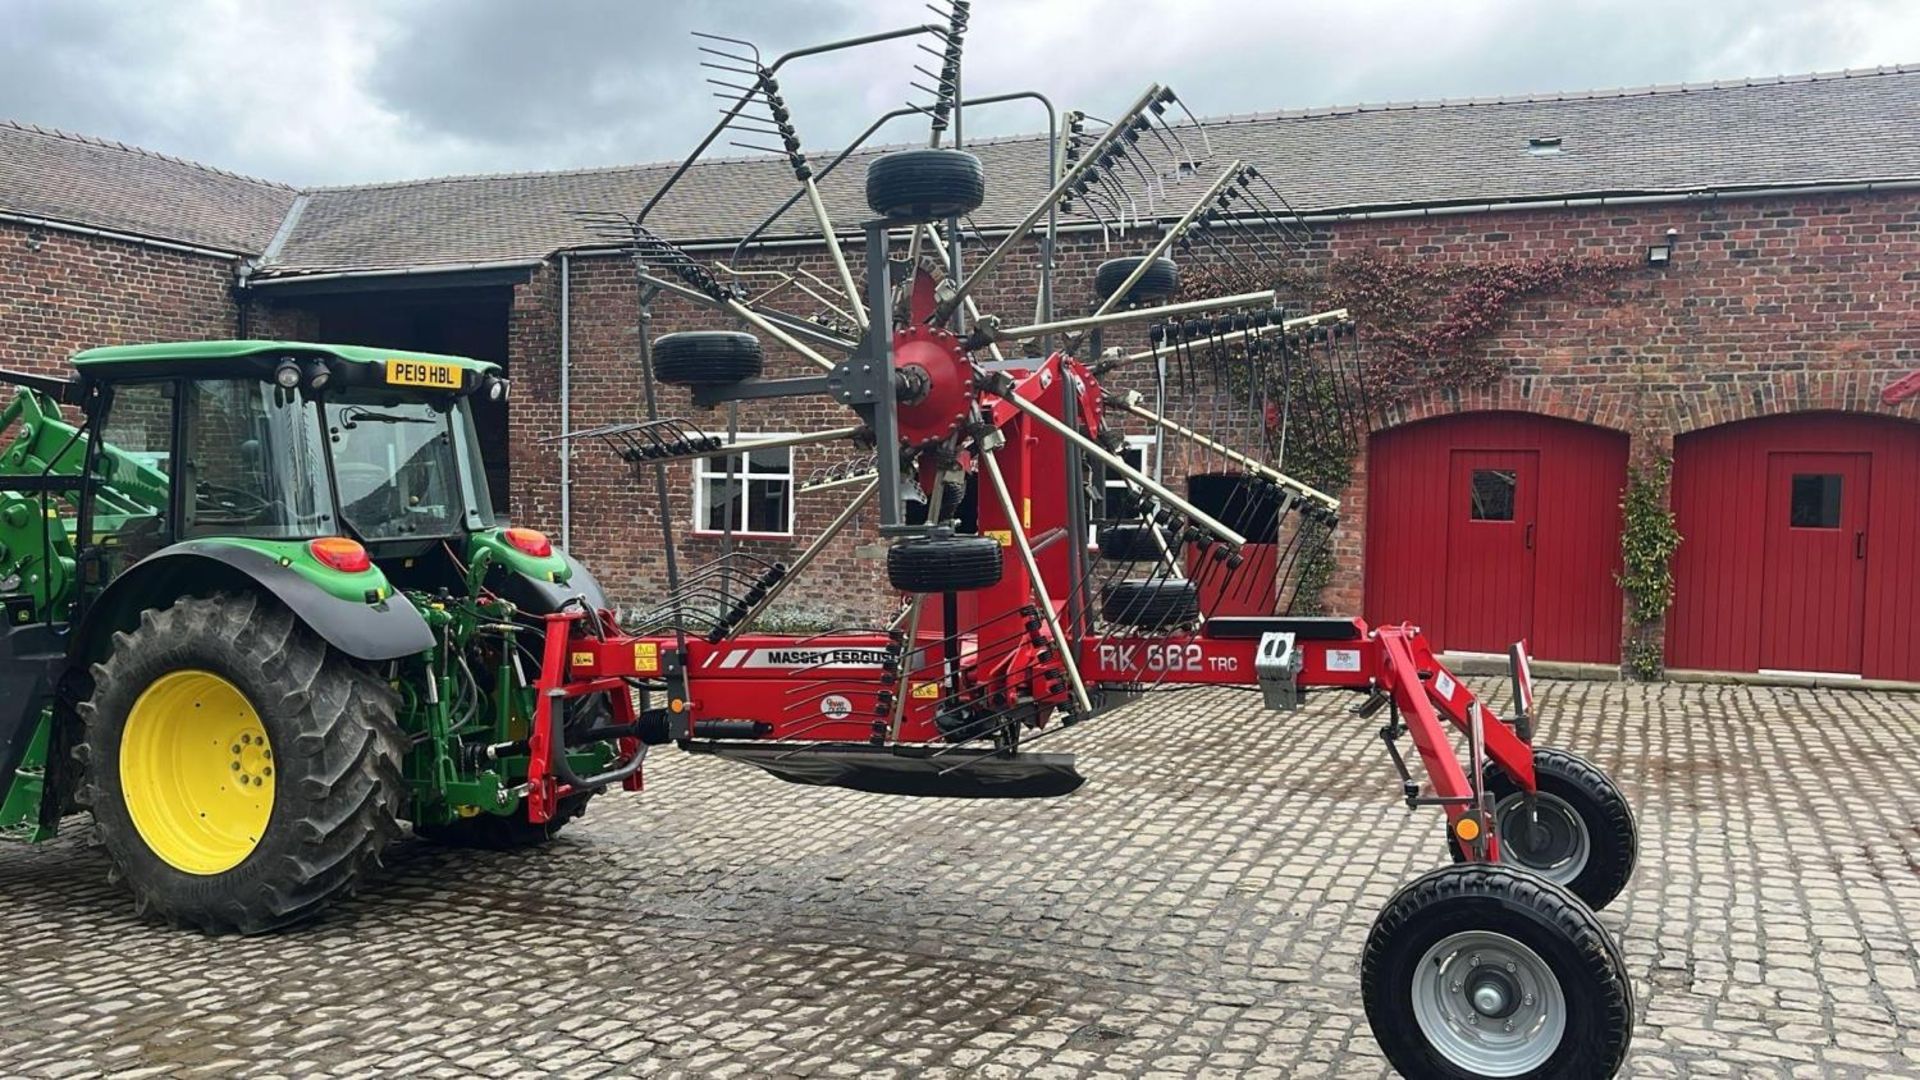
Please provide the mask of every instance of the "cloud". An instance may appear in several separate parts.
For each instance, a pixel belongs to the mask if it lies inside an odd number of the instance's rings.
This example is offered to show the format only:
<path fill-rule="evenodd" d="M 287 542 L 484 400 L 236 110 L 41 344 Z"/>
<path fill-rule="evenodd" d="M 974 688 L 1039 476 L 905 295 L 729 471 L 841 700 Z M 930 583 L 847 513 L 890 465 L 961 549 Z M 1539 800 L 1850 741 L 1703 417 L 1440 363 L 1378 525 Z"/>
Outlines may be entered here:
<path fill-rule="evenodd" d="M 857 4 L 850 0 L 700 0 L 691 3 L 491 0 L 333 0 L 322 2 L 10 0 L 0 43 L 0 116 L 108 137 L 224 167 L 299 184 L 400 179 L 457 172 L 551 169 L 674 159 L 692 147 L 716 117 L 691 29 L 752 38 L 768 53 L 929 19 L 919 3 Z M 1279 5 L 1265 0 L 977 0 L 968 45 L 965 90 L 974 95 L 1037 88 L 1061 106 L 1113 112 L 1154 79 L 1172 85 L 1204 115 L 1372 101 L 1547 92 L 1837 69 L 1920 59 L 1920 6 L 1901 0 L 1694 0 L 1570 0 L 1546 5 L 1533 0 L 1326 0 Z M 829 148 L 857 135 L 876 115 L 915 99 L 913 63 L 935 64 L 908 41 L 796 61 L 780 78 L 807 146 Z M 965 120 L 973 136 L 1034 131 L 1043 121 L 1031 104 L 973 110 Z M 878 137 L 895 142 L 924 138 L 924 120 L 899 120 Z"/>

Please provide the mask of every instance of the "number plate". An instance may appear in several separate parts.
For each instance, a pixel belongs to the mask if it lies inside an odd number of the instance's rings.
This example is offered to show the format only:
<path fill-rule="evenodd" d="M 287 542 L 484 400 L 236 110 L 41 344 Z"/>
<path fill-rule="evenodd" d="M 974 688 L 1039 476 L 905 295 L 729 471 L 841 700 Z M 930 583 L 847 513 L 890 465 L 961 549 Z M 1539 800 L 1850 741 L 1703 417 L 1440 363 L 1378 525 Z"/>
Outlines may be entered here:
<path fill-rule="evenodd" d="M 388 359 L 385 368 L 385 380 L 388 385 L 422 386 L 439 389 L 458 390 L 461 384 L 461 366 L 451 363 Z"/>

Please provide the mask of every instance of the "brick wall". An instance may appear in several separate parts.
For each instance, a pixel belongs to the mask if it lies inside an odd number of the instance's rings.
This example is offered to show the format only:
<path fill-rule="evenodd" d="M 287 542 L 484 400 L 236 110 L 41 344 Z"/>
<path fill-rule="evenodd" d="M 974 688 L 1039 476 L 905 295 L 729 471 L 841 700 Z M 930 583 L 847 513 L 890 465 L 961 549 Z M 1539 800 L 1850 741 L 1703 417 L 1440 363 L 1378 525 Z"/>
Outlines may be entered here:
<path fill-rule="evenodd" d="M 1636 457 L 1669 451 L 1676 433 L 1789 409 L 1844 408 L 1920 418 L 1920 402 L 1882 407 L 1878 390 L 1914 367 L 1920 330 L 1920 198 L 1910 192 L 1529 211 L 1341 223 L 1321 229 L 1308 259 L 1373 251 L 1441 261 L 1508 260 L 1570 252 L 1638 258 L 1670 228 L 1680 231 L 1672 264 L 1631 272 L 1602 300 L 1553 296 L 1521 303 L 1484 347 L 1508 372 L 1492 385 L 1420 397 L 1384 420 L 1386 426 L 1465 409 L 1517 409 L 1584 421 L 1630 433 Z M 660 594 L 664 577 L 651 472 L 636 479 L 598 445 L 575 447 L 572 546 L 593 564 L 617 599 L 633 605 Z M 573 429 L 645 415 L 636 360 L 635 295 L 629 266 L 615 258 L 572 261 Z M 545 272 L 521 290 L 514 316 L 542 329 L 516 336 L 515 514 L 527 523 L 558 529 L 557 447 L 533 439 L 557 430 L 557 327 L 538 312 L 557 299 L 557 284 Z M 790 594 L 796 604 L 847 618 L 870 617 L 886 602 L 881 570 L 853 550 L 874 536 L 870 511 Z M 1358 611 L 1362 597 L 1366 461 L 1363 454 L 1345 502 L 1337 549 L 1340 568 L 1327 597 L 1333 610 Z M 1057 260 L 1056 311 L 1085 311 L 1096 264 L 1150 242 L 1138 233 L 1131 242 L 1108 247 L 1085 235 L 1066 237 Z M 739 406 L 741 431 L 791 431 L 845 425 L 849 414 L 821 400 Z M 1017 323 L 1030 318 L 1037 259 L 1030 251 L 1013 260 L 978 293 L 983 307 Z M 1256 440 L 1259 426 L 1249 403 L 1224 395 L 1180 408 L 1181 416 L 1239 446 Z M 791 558 L 858 489 L 802 497 L 792 541 L 742 541 L 740 548 L 771 558 Z M 727 324 L 676 299 L 659 299 L 652 335 Z M 692 520 L 690 467 L 670 469 L 671 522 L 684 540 Z M 662 389 L 661 411 L 724 432 L 726 412 L 693 410 L 681 391 Z M 852 449 L 820 447 L 796 450 L 795 471 L 802 477 Z M 762 262 L 800 264 L 832 281 L 824 252 L 798 249 Z M 694 538 L 681 547 L 684 562 L 697 564 L 719 553 L 718 541 Z M 775 347 L 769 374 L 802 374 L 811 367 Z M 1217 465 L 1188 452 L 1170 462 L 1172 476 Z M 1137 330 L 1110 342 L 1142 347 Z"/>
<path fill-rule="evenodd" d="M 235 329 L 235 306 L 230 294 L 231 265 L 227 260 L 155 248 L 129 242 L 0 222 L 0 366 L 49 374 L 68 373 L 67 357 L 85 348 L 128 343 L 231 337 Z"/>
<path fill-rule="evenodd" d="M 1549 297 L 1520 303 L 1484 348 L 1508 367 L 1506 378 L 1470 391 L 1433 393 L 1384 419 L 1390 425 L 1458 411 L 1509 409 L 1547 414 L 1628 432 L 1635 460 L 1671 451 L 1675 435 L 1721 423 L 1790 411 L 1838 409 L 1920 418 L 1920 400 L 1889 407 L 1879 402 L 1880 389 L 1920 363 L 1920 197 L 1910 192 L 1553 211 L 1351 223 L 1334 230 L 1331 251 L 1337 256 L 1371 249 L 1425 260 L 1472 261 L 1570 253 L 1622 255 L 1638 259 L 1671 228 L 1679 230 L 1673 260 L 1663 270 L 1650 267 L 1623 280 L 1604 304 Z M 1341 569 L 1329 597 L 1335 610 L 1359 610 L 1364 583 L 1361 553 L 1366 516 L 1364 455 L 1345 499 L 1338 551 Z"/>

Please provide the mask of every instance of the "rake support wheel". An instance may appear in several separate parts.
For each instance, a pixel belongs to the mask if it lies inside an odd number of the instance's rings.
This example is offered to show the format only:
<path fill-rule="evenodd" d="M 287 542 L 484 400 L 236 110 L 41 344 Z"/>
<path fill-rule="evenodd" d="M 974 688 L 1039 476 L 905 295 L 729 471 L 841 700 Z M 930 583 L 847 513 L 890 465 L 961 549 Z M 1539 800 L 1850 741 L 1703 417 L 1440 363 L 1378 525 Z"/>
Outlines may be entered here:
<path fill-rule="evenodd" d="M 691 331 L 666 334 L 653 341 L 650 354 L 655 378 L 664 385 L 691 387 L 725 386 L 760 376 L 764 369 L 764 351 L 755 335 L 732 331 Z"/>
<path fill-rule="evenodd" d="M 1495 766 L 1488 766 L 1487 783 L 1495 801 L 1494 815 L 1500 840 L 1501 861 L 1538 874 L 1570 890 L 1594 910 L 1602 910 L 1626 887 L 1637 861 L 1637 822 L 1623 793 L 1597 766 L 1568 751 L 1552 748 L 1535 748 L 1534 757 L 1538 795 L 1532 817 L 1520 788 Z M 1456 861 L 1461 857 L 1457 846 L 1450 842 Z"/>
<path fill-rule="evenodd" d="M 1131 522 L 1101 526 L 1098 536 L 1098 549 L 1102 558 L 1118 562 L 1135 562 L 1160 560 L 1165 552 L 1174 552 L 1178 550 L 1176 538 L 1165 528 L 1147 523 Z"/>
<path fill-rule="evenodd" d="M 1157 629 L 1189 623 L 1198 618 L 1199 610 L 1197 586 L 1190 580 L 1175 578 L 1149 578 L 1115 582 L 1102 589 L 1102 616 L 1108 623 L 1145 629 Z"/>
<path fill-rule="evenodd" d="M 1631 984 L 1621 952 L 1591 910 L 1569 891 L 1525 871 L 1501 865 L 1477 864 L 1440 868 L 1410 882 L 1391 899 L 1373 924 L 1362 959 L 1362 994 L 1370 1026 L 1389 1061 L 1405 1076 L 1461 1079 L 1486 1077 L 1575 1078 L 1598 1080 L 1616 1075 L 1630 1045 L 1634 1013 Z"/>
<path fill-rule="evenodd" d="M 1003 568 L 1002 548 L 996 539 L 986 536 L 924 537 L 895 544 L 888 551 L 887 568 L 890 585 L 897 591 L 916 594 L 970 591 L 989 587 L 1000 582 Z"/>
<path fill-rule="evenodd" d="M 79 708 L 85 725 L 86 800 L 117 877 L 133 892 L 137 910 L 209 932 L 261 933 L 304 920 L 356 886 L 394 835 L 406 788 L 399 769 L 407 748 L 394 719 L 398 697 L 380 676 L 334 652 L 281 605 L 250 592 L 181 599 L 165 609 L 146 609 L 134 631 L 115 634 L 107 658 L 93 668 L 96 692 Z"/>
<path fill-rule="evenodd" d="M 986 175 L 978 158 L 961 150 L 928 148 L 889 152 L 871 162 L 866 175 L 866 198 L 871 211 L 895 224 L 918 224 L 972 213 L 984 202 Z"/>
<path fill-rule="evenodd" d="M 1165 300 L 1173 296 L 1178 289 L 1179 277 L 1177 266 L 1171 259 L 1159 256 L 1119 302 L 1125 306 Z M 1120 287 L 1141 263 L 1141 257 L 1125 257 L 1106 261 L 1096 269 L 1095 280 L 1096 301 L 1103 302 Z"/>

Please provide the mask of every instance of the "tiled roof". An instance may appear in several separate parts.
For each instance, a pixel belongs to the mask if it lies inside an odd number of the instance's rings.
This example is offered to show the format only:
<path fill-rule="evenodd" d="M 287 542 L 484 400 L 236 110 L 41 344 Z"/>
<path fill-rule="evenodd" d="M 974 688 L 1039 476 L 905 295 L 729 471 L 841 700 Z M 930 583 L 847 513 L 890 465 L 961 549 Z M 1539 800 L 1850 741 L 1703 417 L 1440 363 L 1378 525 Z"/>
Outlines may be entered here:
<path fill-rule="evenodd" d="M 1920 177 L 1920 65 L 1811 76 L 1509 99 L 1406 103 L 1230 117 L 1205 123 L 1216 162 L 1239 157 L 1257 166 L 1300 211 L 1328 211 L 1601 194 L 1648 193 Z M 285 268 L 405 265 L 541 256 L 588 242 L 570 210 L 637 210 L 673 167 L 651 166 L 464 178 L 317 190 L 282 256 Z M 793 177 L 777 158 L 712 161 L 695 166 L 649 220 L 657 233 L 682 241 L 735 239 L 793 192 Z M 972 143 L 987 168 L 989 199 L 974 220 L 984 226 L 1016 222 L 1045 190 L 1044 138 L 1026 137 Z M 864 166 L 874 153 L 856 154 L 822 185 L 836 222 L 851 224 L 863 218 Z M 801 236 L 813 231 L 812 218 L 790 211 L 776 231 Z M 1559 154 L 1533 154 L 1529 139 L 1559 137 Z M 1176 186 L 1168 201 L 1185 204 Z M 1203 168 L 1193 188 L 1211 178 Z"/>
<path fill-rule="evenodd" d="M 1920 178 L 1920 65 L 1793 77 L 1531 97 L 1404 103 L 1233 116 L 1205 122 L 1214 163 L 1240 157 L 1261 171 L 1303 213 L 1606 195 L 1652 194 Z M 638 209 L 672 170 L 669 164 L 461 178 L 312 189 L 268 272 L 425 266 L 533 258 L 593 243 L 572 212 Z M 0 126 L 0 146 L 22 141 L 40 155 L 22 164 L 0 158 L 0 208 L 15 209 L 16 189 L 39 194 L 45 215 L 219 246 L 243 241 L 262 251 L 295 193 L 288 189 L 117 146 L 15 126 Z M 655 231 L 683 242 L 735 239 L 794 191 L 793 177 L 780 158 L 705 161 L 694 167 L 648 221 Z M 1016 221 L 1044 192 L 1044 138 L 1019 137 L 971 143 L 988 170 L 990 198 L 974 220 L 985 227 Z M 878 150 L 857 154 L 822 185 L 836 221 L 849 225 L 862 219 L 864 168 Z M 1213 174 L 1203 164 L 1196 177 L 1172 188 L 1162 211 L 1180 210 Z M 814 230 L 810 216 L 790 211 L 773 235 L 805 236 Z M 1559 139 L 1558 153 L 1535 153 L 1528 144 L 1535 139 Z"/>
<path fill-rule="evenodd" d="M 0 211 L 237 253 L 263 251 L 297 194 L 292 187 L 230 173 L 117 143 L 24 124 L 0 121 Z"/>

